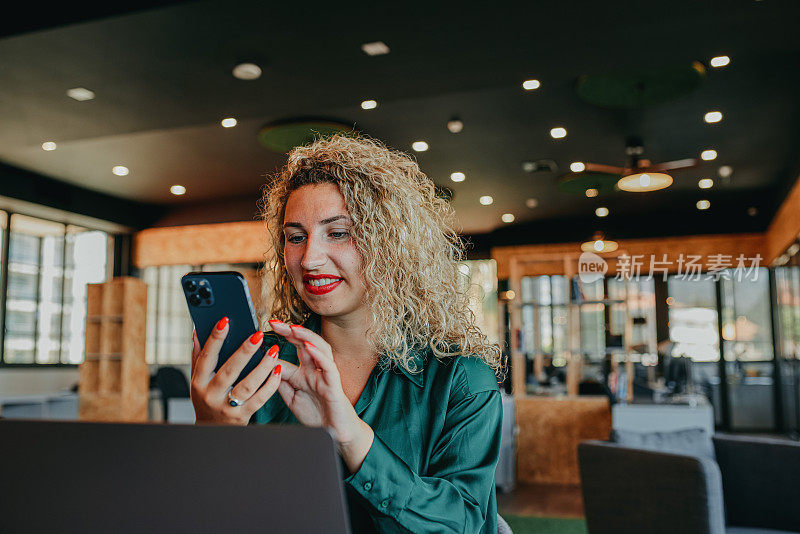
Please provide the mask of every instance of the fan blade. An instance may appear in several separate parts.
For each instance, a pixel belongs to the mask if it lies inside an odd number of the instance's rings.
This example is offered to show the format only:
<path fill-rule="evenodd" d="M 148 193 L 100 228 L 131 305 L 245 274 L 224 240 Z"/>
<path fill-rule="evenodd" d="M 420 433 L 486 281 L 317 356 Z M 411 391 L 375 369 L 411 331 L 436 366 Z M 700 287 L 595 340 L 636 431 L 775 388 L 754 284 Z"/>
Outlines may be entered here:
<path fill-rule="evenodd" d="M 699 166 L 699 160 L 695 158 L 690 158 L 688 159 L 678 160 L 656 164 L 649 167 L 648 170 L 654 172 L 675 170 L 693 168 Z"/>
<path fill-rule="evenodd" d="M 604 173 L 611 174 L 621 175 L 625 173 L 625 169 L 624 168 L 601 164 L 589 163 L 585 163 L 585 171 Z"/>

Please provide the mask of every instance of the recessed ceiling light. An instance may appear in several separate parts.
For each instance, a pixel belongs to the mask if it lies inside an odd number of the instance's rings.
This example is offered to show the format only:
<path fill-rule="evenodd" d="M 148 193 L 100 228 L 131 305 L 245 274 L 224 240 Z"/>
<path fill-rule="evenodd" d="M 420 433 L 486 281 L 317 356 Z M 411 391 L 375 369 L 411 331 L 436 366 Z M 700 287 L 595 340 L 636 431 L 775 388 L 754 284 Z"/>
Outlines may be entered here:
<path fill-rule="evenodd" d="M 388 54 L 390 51 L 389 47 L 385 43 L 381 41 L 374 42 L 367 43 L 360 45 L 363 52 L 370 56 L 375 56 Z"/>
<path fill-rule="evenodd" d="M 492 204 L 493 202 L 493 197 L 487 195 L 485 196 L 481 196 L 479 200 L 480 204 L 487 206 Z"/>
<path fill-rule="evenodd" d="M 235 66 L 232 72 L 233 76 L 239 79 L 248 81 L 257 79 L 261 76 L 262 72 L 261 68 L 257 65 L 252 63 L 242 63 Z"/>
<path fill-rule="evenodd" d="M 537 207 L 539 203 L 537 198 L 528 198 L 525 203 L 528 208 L 533 209 Z"/>
<path fill-rule="evenodd" d="M 225 128 L 231 128 L 236 126 L 238 121 L 234 118 L 230 117 L 226 118 L 221 121 L 221 125 Z"/>
<path fill-rule="evenodd" d="M 522 167 L 523 171 L 528 172 L 532 172 L 537 169 L 535 162 L 530 161 L 526 161 L 522 163 Z"/>
<path fill-rule="evenodd" d="M 594 188 L 587 188 L 585 192 L 586 197 L 591 198 L 598 196 L 598 190 Z"/>
<path fill-rule="evenodd" d="M 701 159 L 705 160 L 706 161 L 714 160 L 717 156 L 717 152 L 713 149 L 710 149 L 702 151 L 701 155 Z"/>
<path fill-rule="evenodd" d="M 129 174 L 129 169 L 126 167 L 121 165 L 117 165 L 112 168 L 112 173 L 118 176 L 125 176 Z"/>
<path fill-rule="evenodd" d="M 530 80 L 525 80 L 522 85 L 525 90 L 533 90 L 538 89 L 541 85 L 540 81 L 536 79 L 528 79 Z"/>
<path fill-rule="evenodd" d="M 721 178 L 728 178 L 732 175 L 733 171 L 732 167 L 727 165 L 723 165 L 718 169 L 718 173 Z"/>
<path fill-rule="evenodd" d="M 697 210 L 706 210 L 710 208 L 710 201 L 706 200 L 701 200 L 696 203 Z"/>
<path fill-rule="evenodd" d="M 174 185 L 170 187 L 170 192 L 174 195 L 182 195 L 186 193 L 186 189 L 184 186 L 180 185 Z"/>
<path fill-rule="evenodd" d="M 501 220 L 506 223 L 510 223 L 514 221 L 516 217 L 512 214 L 510 213 L 506 213 L 501 216 Z"/>
<path fill-rule="evenodd" d="M 609 213 L 609 212 L 608 208 L 604 207 L 598 207 L 595 211 L 596 216 L 599 217 L 606 217 Z"/>
<path fill-rule="evenodd" d="M 713 67 L 718 68 L 726 66 L 730 63 L 730 58 L 724 55 L 720 56 L 713 57 L 710 61 L 710 65 Z"/>
<path fill-rule="evenodd" d="M 550 134 L 552 138 L 557 139 L 563 138 L 566 137 L 567 133 L 566 129 L 562 127 L 555 127 L 550 130 Z"/>
<path fill-rule="evenodd" d="M 617 183 L 617 187 L 623 191 L 634 192 L 645 192 L 654 191 L 666 188 L 673 184 L 673 179 L 669 174 L 649 172 L 647 173 L 636 173 L 622 177 Z"/>
<path fill-rule="evenodd" d="M 450 132 L 455 134 L 460 133 L 463 129 L 464 125 L 462 121 L 458 118 L 454 118 L 447 122 L 447 128 Z"/>
<path fill-rule="evenodd" d="M 66 93 L 68 96 L 78 101 L 86 101 L 91 100 L 95 98 L 95 93 L 92 91 L 82 87 L 69 89 Z"/>
<path fill-rule="evenodd" d="M 362 101 L 361 106 L 362 109 L 367 110 L 375 109 L 378 106 L 377 101 L 373 100 L 364 100 L 366 101 Z"/>
<path fill-rule="evenodd" d="M 575 173 L 583 172 L 585 169 L 585 164 L 581 162 L 574 162 L 570 164 L 570 170 Z"/>
<path fill-rule="evenodd" d="M 46 151 L 51 151 L 56 150 L 57 146 L 55 142 L 50 141 L 42 143 L 42 149 Z"/>
<path fill-rule="evenodd" d="M 429 149 L 429 145 L 424 141 L 416 141 L 412 143 L 412 147 L 414 151 L 421 152 L 427 151 Z"/>
<path fill-rule="evenodd" d="M 454 182 L 463 182 L 465 179 L 465 174 L 462 172 L 455 172 L 450 175 L 451 180 Z"/>
<path fill-rule="evenodd" d="M 748 215 L 752 217 L 756 216 L 758 213 L 758 209 L 755 207 L 749 207 L 747 211 Z"/>
<path fill-rule="evenodd" d="M 704 121 L 707 123 L 716 123 L 721 121 L 723 116 L 721 112 L 717 111 L 709 111 L 704 116 Z"/>
<path fill-rule="evenodd" d="M 698 184 L 699 188 L 704 189 L 708 189 L 712 187 L 713 187 L 714 183 L 712 179 L 710 178 L 704 178 L 699 180 Z"/>

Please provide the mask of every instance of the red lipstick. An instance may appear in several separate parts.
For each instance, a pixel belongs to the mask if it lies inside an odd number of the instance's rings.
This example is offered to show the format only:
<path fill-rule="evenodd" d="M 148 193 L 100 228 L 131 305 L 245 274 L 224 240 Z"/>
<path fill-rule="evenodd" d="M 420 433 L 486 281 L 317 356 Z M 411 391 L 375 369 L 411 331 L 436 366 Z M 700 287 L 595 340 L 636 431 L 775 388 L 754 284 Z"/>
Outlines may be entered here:
<path fill-rule="evenodd" d="M 342 278 L 332 275 L 323 274 L 319 275 L 312 275 L 308 274 L 303 276 L 303 281 L 305 289 L 310 293 L 314 295 L 322 295 L 333 291 L 343 280 Z M 314 285 L 310 282 L 313 280 L 322 280 L 324 279 L 331 280 L 331 282 L 323 285 Z"/>

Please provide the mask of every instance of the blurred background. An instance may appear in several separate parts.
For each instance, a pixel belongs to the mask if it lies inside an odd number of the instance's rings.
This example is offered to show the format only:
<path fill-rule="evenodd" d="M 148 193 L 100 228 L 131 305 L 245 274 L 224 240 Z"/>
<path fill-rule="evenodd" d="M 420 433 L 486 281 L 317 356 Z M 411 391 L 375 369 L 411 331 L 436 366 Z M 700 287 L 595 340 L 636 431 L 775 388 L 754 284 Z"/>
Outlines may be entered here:
<path fill-rule="evenodd" d="M 257 271 L 269 253 L 256 207 L 261 188 L 285 162 L 288 149 L 332 133 L 364 133 L 412 155 L 455 209 L 469 255 L 461 268 L 479 323 L 509 358 L 510 372 L 502 388 L 516 400 L 519 441 L 514 476 L 522 482 L 577 484 L 577 466 L 536 455 L 556 472 L 575 471 L 565 479 L 525 465 L 524 448 L 545 439 L 520 422 L 527 401 L 567 400 L 540 410 L 563 416 L 589 399 L 603 399 L 608 419 L 597 432 L 625 427 L 626 407 L 684 406 L 707 430 L 793 437 L 800 431 L 800 150 L 800 45 L 797 3 L 766 0 L 642 2 L 550 1 L 493 5 L 290 3 L 217 0 L 23 6 L 20 14 L 0 21 L 0 400 L 5 418 L 33 409 L 60 416 L 55 403 L 66 402 L 66 419 L 77 409 L 66 391 L 78 383 L 87 351 L 87 285 L 129 275 L 146 283 L 144 358 L 152 379 L 150 419 L 169 418 L 160 400 L 173 395 L 156 378 L 160 367 L 189 371 L 191 326 L 179 278 L 189 271 L 238 270 L 247 276 L 260 315 L 266 312 Z M 581 516 L 580 500 L 567 493 L 565 515 Z M 657 420 L 659 412 L 645 412 L 644 420 Z M 586 271 L 593 261 L 604 272 Z"/>

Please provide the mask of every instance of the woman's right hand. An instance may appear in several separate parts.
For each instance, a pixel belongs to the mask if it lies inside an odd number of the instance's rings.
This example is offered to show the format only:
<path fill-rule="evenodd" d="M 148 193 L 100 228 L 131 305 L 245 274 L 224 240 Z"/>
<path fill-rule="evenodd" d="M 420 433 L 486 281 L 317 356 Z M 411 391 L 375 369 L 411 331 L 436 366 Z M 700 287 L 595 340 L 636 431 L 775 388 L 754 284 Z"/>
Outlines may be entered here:
<path fill-rule="evenodd" d="M 228 318 L 223 318 L 214 327 L 204 347 L 201 348 L 196 333 L 193 333 L 193 342 L 190 392 L 197 423 L 217 423 L 239 425 L 247 425 L 251 417 L 277 390 L 280 383 L 280 365 L 276 366 L 279 346 L 274 345 L 264 356 L 259 364 L 241 381 L 230 391 L 231 386 L 263 342 L 263 332 L 257 332 L 247 339 L 221 367 L 218 372 L 214 373 L 220 350 L 228 333 Z M 232 397 L 242 402 L 241 406 L 231 406 L 228 397 L 229 390 Z"/>

